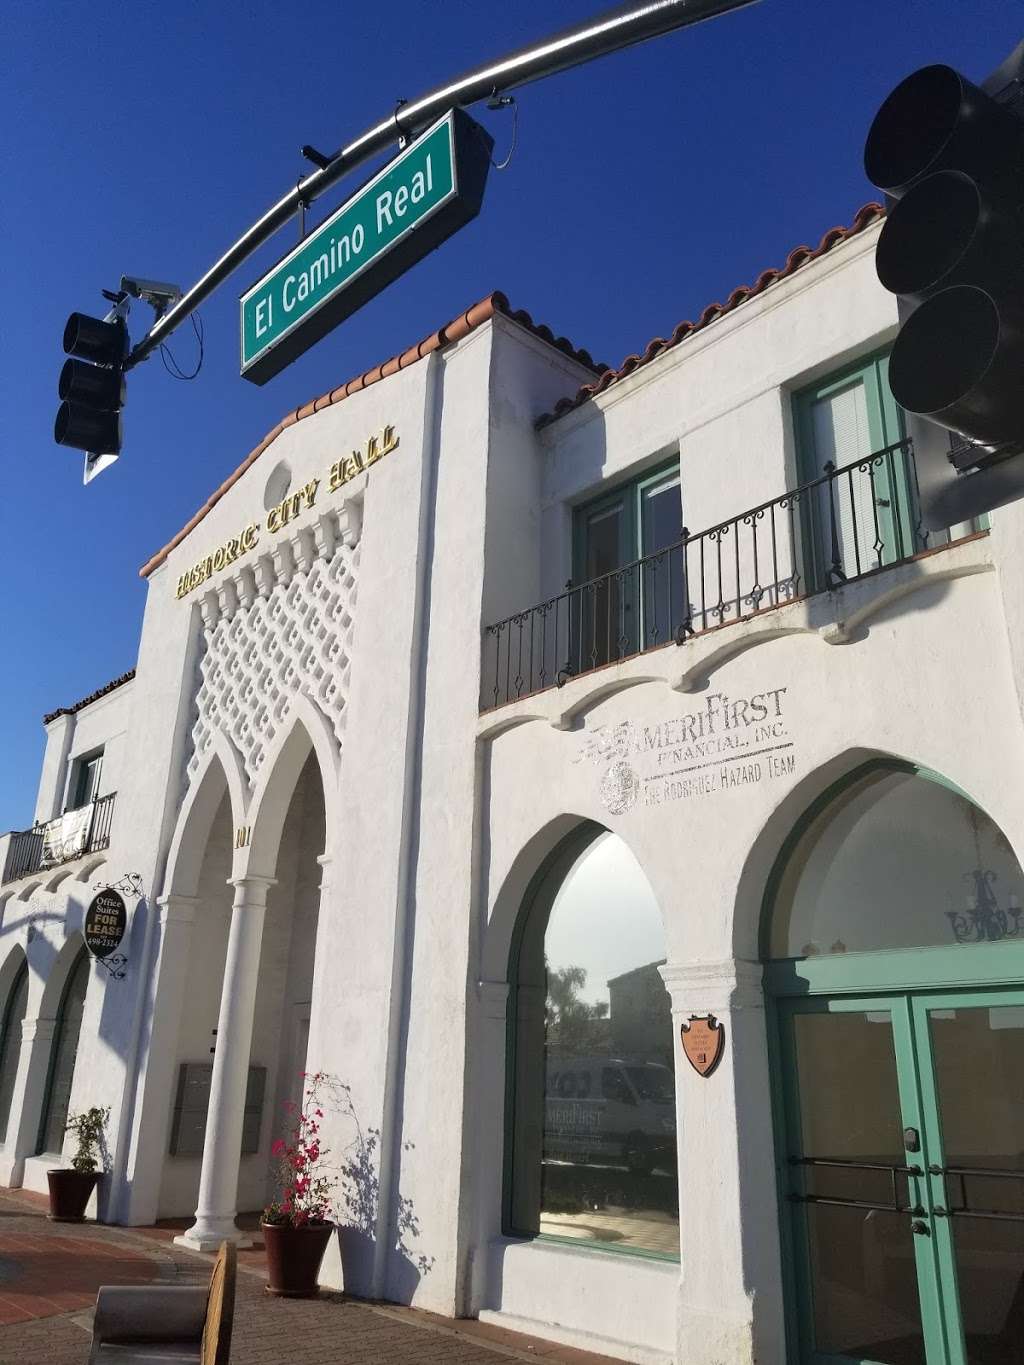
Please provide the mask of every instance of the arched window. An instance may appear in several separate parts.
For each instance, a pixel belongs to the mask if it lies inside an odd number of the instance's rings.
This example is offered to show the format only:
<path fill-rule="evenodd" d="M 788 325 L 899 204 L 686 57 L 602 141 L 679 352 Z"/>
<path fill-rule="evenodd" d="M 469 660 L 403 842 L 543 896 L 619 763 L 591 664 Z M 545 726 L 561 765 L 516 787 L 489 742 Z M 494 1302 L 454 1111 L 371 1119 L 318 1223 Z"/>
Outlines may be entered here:
<path fill-rule="evenodd" d="M 517 929 L 511 968 L 510 1056 L 511 1104 L 506 1225 L 512 1235 L 549 1235 L 678 1257 L 678 1197 L 671 1004 L 658 969 L 665 959 L 663 924 L 653 893 L 636 859 L 619 838 L 591 824 L 565 842 L 531 885 Z"/>
<path fill-rule="evenodd" d="M 773 1010 L 777 1147 L 800 1360 L 912 1362 L 948 1358 L 994 1365 L 1020 1361 L 1024 1200 L 1020 1177 L 1024 1144 L 1024 989 L 1024 879 L 1019 863 L 1001 830 L 974 802 L 940 778 L 906 764 L 874 760 L 831 788 L 811 807 L 789 838 L 771 877 L 765 947 Z"/>
<path fill-rule="evenodd" d="M 76 959 L 62 994 L 51 1051 L 46 1093 L 43 1109 L 37 1153 L 60 1153 L 63 1146 L 64 1130 L 68 1115 L 82 1020 L 90 972 L 90 958 L 84 947 Z"/>
<path fill-rule="evenodd" d="M 9 993 L 3 1019 L 0 1041 L 0 1142 L 6 1141 L 11 1104 L 19 1065 L 22 1037 L 22 1024 L 26 1013 L 28 998 L 28 964 L 23 960 L 16 974 Z"/>
<path fill-rule="evenodd" d="M 802 958 L 816 955 L 995 941 L 1023 933 L 1024 874 L 1006 838 L 992 820 L 962 793 L 908 766 L 879 763 L 863 770 L 842 788 L 830 791 L 812 810 L 780 858 L 767 946 L 769 958 Z"/>

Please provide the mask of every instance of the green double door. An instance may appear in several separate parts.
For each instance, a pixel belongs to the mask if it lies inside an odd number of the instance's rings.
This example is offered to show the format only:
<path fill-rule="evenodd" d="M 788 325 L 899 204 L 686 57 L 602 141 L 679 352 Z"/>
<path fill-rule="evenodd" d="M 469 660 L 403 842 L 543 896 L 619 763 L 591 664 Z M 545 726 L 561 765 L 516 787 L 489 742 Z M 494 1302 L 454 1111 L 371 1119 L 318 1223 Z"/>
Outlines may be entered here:
<path fill-rule="evenodd" d="M 1024 1360 L 1024 990 L 995 988 L 984 990 L 902 992 L 778 1000 L 784 1102 L 782 1164 L 785 1234 L 795 1282 L 795 1327 L 801 1361 L 845 1365 L 852 1361 L 894 1365 L 1021 1365 Z"/>

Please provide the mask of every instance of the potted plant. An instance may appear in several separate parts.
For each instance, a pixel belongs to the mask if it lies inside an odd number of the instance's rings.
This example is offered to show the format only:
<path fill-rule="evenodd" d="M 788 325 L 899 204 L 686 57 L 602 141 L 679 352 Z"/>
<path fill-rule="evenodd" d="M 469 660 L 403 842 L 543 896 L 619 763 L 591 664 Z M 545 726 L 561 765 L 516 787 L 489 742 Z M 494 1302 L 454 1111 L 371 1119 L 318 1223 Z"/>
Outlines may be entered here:
<path fill-rule="evenodd" d="M 63 1132 L 74 1134 L 77 1140 L 77 1148 L 72 1158 L 71 1168 L 54 1169 L 47 1172 L 50 1204 L 49 1218 L 54 1221 L 67 1222 L 82 1222 L 89 1199 L 103 1171 L 98 1168 L 105 1127 L 110 1115 L 109 1108 L 92 1107 L 79 1114 L 69 1116 Z"/>
<path fill-rule="evenodd" d="M 291 1119 L 287 1137 L 275 1141 L 270 1152 L 277 1160 L 279 1197 L 265 1208 L 261 1222 L 267 1259 L 269 1293 L 289 1297 L 313 1297 L 319 1292 L 318 1275 L 323 1256 L 335 1226 L 332 1214 L 332 1194 L 336 1180 L 326 1169 L 327 1149 L 320 1144 L 320 1125 L 322 1120 L 321 1093 L 328 1081 L 324 1073 L 303 1074 L 306 1087 L 302 1106 L 296 1115 L 295 1105 L 285 1105 Z"/>

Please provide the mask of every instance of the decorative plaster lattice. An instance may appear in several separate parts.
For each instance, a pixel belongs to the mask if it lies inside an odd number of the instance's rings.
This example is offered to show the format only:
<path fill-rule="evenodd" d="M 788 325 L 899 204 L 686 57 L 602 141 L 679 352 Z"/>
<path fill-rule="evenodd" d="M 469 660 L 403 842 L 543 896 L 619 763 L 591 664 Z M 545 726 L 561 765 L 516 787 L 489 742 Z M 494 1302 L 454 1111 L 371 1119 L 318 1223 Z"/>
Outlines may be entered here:
<path fill-rule="evenodd" d="M 217 729 L 222 730 L 241 754 L 250 784 L 254 781 L 275 736 L 287 720 L 295 693 L 305 692 L 330 721 L 340 746 L 344 733 L 360 548 L 338 543 L 329 559 L 306 557 L 306 568 L 292 568 L 261 596 L 243 586 L 204 602 L 205 651 L 200 664 L 200 684 L 196 699 L 198 715 L 192 730 L 193 752 L 188 764 L 189 781 L 193 779 Z"/>

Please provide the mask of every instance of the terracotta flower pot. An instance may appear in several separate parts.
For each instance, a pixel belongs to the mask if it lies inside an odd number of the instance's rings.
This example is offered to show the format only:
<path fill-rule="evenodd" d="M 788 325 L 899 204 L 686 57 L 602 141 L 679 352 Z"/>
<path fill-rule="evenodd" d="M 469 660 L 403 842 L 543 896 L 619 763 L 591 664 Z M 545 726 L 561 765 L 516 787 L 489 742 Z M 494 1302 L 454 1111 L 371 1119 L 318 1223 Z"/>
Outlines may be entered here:
<path fill-rule="evenodd" d="M 98 1171 L 87 1172 L 71 1169 L 55 1169 L 47 1171 L 50 1206 L 49 1218 L 53 1221 L 66 1222 L 82 1222 L 89 1199 L 102 1173 Z"/>
<path fill-rule="evenodd" d="M 265 1243 L 268 1276 L 267 1293 L 286 1297 L 314 1297 L 319 1291 L 318 1274 L 327 1245 L 335 1229 L 332 1223 L 295 1227 L 285 1224 L 273 1224 L 263 1221 L 261 1225 Z"/>

